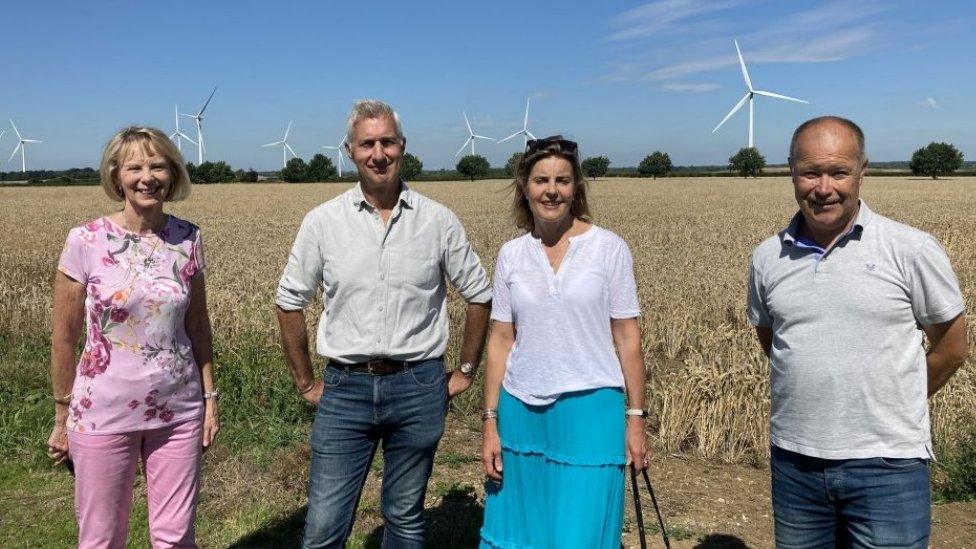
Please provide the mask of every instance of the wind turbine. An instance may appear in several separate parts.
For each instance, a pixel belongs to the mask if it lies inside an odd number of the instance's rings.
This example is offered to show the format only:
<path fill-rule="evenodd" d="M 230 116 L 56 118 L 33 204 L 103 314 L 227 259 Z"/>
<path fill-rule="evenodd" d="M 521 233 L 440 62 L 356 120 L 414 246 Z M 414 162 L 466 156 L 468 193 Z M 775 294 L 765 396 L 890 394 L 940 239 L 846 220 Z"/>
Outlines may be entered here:
<path fill-rule="evenodd" d="M 472 129 L 465 112 L 463 112 L 464 119 L 468 130 L 469 136 L 459 149 L 455 155 L 456 158 L 470 142 L 471 148 L 471 154 L 474 155 L 475 151 L 474 145 L 475 139 L 483 139 L 491 141 L 495 141 L 492 138 L 475 134 Z"/>
<path fill-rule="evenodd" d="M 26 143 L 43 143 L 40 140 L 26 139 L 22 137 L 12 119 L 9 119 L 18 138 L 18 142 L 7 162 L 10 162 L 16 154 L 19 149 L 22 156 L 22 171 L 26 173 L 26 158 L 25 154 L 26 148 Z"/>
<path fill-rule="evenodd" d="M 202 131 L 202 126 L 203 114 L 216 91 L 216 86 L 206 101 L 200 109 L 195 115 L 185 114 L 182 115 L 195 120 L 198 133 L 198 142 L 196 143 L 198 147 L 198 163 L 202 164 L 205 151 L 204 141 Z"/>
<path fill-rule="evenodd" d="M 521 134 L 522 134 L 524 138 L 524 142 L 523 147 L 527 146 L 527 141 L 529 138 L 536 139 L 534 135 L 527 129 L 527 124 L 529 108 L 529 104 L 530 98 L 527 98 L 526 105 L 524 120 L 523 125 L 523 129 L 497 142 L 500 144 Z"/>
<path fill-rule="evenodd" d="M 747 92 L 732 109 L 712 131 L 714 133 L 748 101 L 749 105 L 749 123 L 748 146 L 751 148 L 754 144 L 754 106 L 753 104 L 754 96 L 758 95 L 802 103 L 808 104 L 808 101 L 766 91 L 763 91 L 754 89 L 736 39 L 734 43 L 736 49 L 743 76 L 747 87 Z"/>
<path fill-rule="evenodd" d="M 292 124 L 291 120 L 287 127 L 286 131 L 282 140 L 262 145 L 262 147 L 269 147 L 278 145 L 282 145 L 283 149 L 283 169 L 287 164 L 287 153 L 290 152 L 294 157 L 298 157 L 298 156 L 288 143 L 287 140 Z"/>
<path fill-rule="evenodd" d="M 337 160 L 338 176 L 342 178 L 343 160 L 343 153 L 342 149 L 344 144 L 346 140 L 346 136 L 343 136 L 338 146 L 321 146 L 325 149 L 335 150 L 337 155 Z"/>
<path fill-rule="evenodd" d="M 179 151 L 182 152 L 182 138 L 194 144 L 198 144 L 185 134 L 181 132 L 179 125 L 179 119 L 178 106 L 174 105 L 175 120 L 176 126 L 176 131 L 168 137 L 173 140 L 175 136 Z"/>

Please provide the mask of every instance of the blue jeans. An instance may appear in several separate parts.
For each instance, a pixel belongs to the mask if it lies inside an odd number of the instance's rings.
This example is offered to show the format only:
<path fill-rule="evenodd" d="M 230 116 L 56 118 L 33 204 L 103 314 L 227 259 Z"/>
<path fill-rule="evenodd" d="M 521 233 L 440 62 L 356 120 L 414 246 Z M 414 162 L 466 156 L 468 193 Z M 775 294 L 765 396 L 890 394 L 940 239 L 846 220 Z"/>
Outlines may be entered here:
<path fill-rule="evenodd" d="M 836 547 L 865 548 L 927 548 L 930 530 L 930 490 L 928 461 L 919 458 L 905 459 L 881 458 L 831 460 L 809 457 L 774 447 L 771 460 L 772 498 L 775 523 L 775 539 L 777 549 L 832 549 Z"/>
<path fill-rule="evenodd" d="M 325 390 L 319 404 L 311 435 L 311 465 L 308 494 L 308 508 L 303 546 L 307 548 L 342 548 L 349 537 L 362 488 L 378 445 L 382 443 L 384 462 L 381 498 L 381 509 L 385 522 L 383 548 L 422 548 L 424 543 L 423 503 L 436 449 L 443 432 L 447 403 L 447 387 L 443 362 L 438 359 L 423 362 L 406 371 L 384 376 L 347 371 L 328 365 L 324 374 Z"/>

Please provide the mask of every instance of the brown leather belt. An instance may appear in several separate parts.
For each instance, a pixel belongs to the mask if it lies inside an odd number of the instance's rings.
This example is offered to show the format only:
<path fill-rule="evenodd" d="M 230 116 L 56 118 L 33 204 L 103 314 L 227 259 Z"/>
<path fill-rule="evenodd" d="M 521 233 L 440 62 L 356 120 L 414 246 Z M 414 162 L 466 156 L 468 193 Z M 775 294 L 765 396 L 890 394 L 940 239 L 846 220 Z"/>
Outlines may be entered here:
<path fill-rule="evenodd" d="M 427 361 L 400 361 L 383 358 L 379 358 L 364 362 L 349 364 L 341 364 L 333 361 L 330 365 L 348 372 L 368 373 L 372 375 L 380 376 L 384 376 L 406 371 L 416 365 Z"/>

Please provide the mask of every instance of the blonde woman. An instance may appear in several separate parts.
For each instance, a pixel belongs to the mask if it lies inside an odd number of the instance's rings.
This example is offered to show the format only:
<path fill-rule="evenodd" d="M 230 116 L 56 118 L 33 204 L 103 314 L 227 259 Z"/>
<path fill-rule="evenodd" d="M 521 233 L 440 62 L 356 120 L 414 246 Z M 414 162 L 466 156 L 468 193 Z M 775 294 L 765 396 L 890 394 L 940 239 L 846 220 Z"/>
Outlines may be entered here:
<path fill-rule="evenodd" d="M 645 383 L 638 322 L 639 309 L 630 250 L 619 236 L 592 223 L 576 143 L 555 136 L 529 142 L 513 183 L 515 222 L 526 234 L 504 244 L 496 260 L 484 400 L 483 465 L 488 480 L 481 543 L 482 548 L 584 549 L 619 548 L 622 528 L 624 495 L 624 465 L 632 463 L 640 469 L 647 466 L 644 401 Z"/>
<path fill-rule="evenodd" d="M 217 398 L 212 369 L 212 340 L 204 281 L 204 260 L 200 230 L 195 224 L 164 213 L 164 203 L 184 199 L 190 192 L 190 181 L 180 154 L 164 134 L 155 128 L 131 127 L 119 131 L 106 146 L 100 167 L 103 190 L 121 209 L 69 231 L 55 277 L 51 361 L 56 421 L 48 443 L 48 453 L 57 464 L 71 459 L 76 476 L 75 503 L 80 548 L 125 547 L 136 464 L 142 461 L 146 479 L 151 543 L 153 547 L 196 547 L 194 529 L 202 450 L 212 444 L 219 428 Z M 85 347 L 80 357 L 75 357 L 75 346 L 84 325 Z"/>

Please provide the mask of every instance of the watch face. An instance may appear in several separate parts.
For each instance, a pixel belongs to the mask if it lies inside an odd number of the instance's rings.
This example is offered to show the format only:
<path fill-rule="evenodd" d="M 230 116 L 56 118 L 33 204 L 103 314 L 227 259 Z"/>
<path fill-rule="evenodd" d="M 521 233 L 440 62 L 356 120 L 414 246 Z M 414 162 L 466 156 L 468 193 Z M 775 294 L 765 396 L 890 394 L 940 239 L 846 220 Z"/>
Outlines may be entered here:
<path fill-rule="evenodd" d="M 470 363 L 462 363 L 459 367 L 460 372 L 465 375 L 468 375 L 472 373 L 474 368 L 472 364 Z"/>

